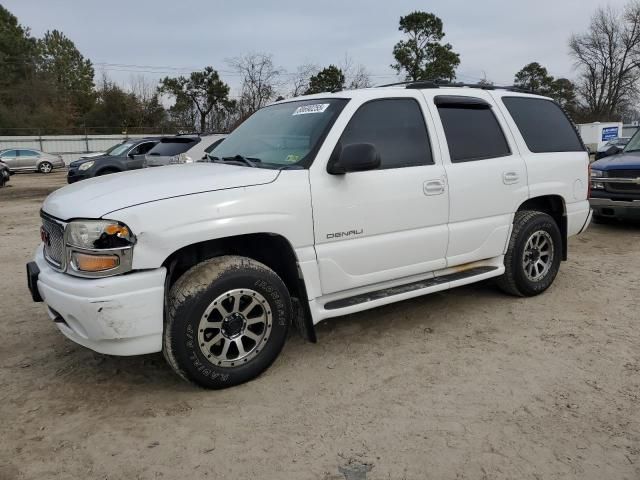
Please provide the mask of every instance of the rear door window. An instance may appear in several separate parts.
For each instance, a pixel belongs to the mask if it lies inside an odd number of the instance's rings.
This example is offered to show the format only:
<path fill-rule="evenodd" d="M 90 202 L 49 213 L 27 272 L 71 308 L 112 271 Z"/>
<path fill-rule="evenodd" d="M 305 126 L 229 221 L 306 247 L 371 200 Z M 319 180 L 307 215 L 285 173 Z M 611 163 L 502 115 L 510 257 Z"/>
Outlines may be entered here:
<path fill-rule="evenodd" d="M 511 152 L 503 131 L 491 108 L 491 105 L 481 98 L 445 96 L 435 98 L 435 100 L 445 133 L 452 163 L 474 161 L 509 156 Z"/>
<path fill-rule="evenodd" d="M 418 103 L 413 99 L 403 98 L 401 99 L 386 99 L 370 101 L 361 106 L 352 117 L 344 131 L 340 140 L 342 146 L 358 143 L 369 143 L 375 145 L 381 157 L 381 169 L 408 167 L 434 164 L 427 130 L 422 112 Z"/>
<path fill-rule="evenodd" d="M 3 152 L 0 155 L 3 158 L 15 158 L 17 155 L 17 151 L 15 150 L 11 150 Z"/>
<path fill-rule="evenodd" d="M 19 152 L 19 156 L 26 157 L 30 157 L 39 156 L 38 152 L 31 150 L 20 150 Z"/>
<path fill-rule="evenodd" d="M 163 139 L 148 152 L 148 155 L 157 156 L 171 156 L 178 155 L 187 151 L 195 145 L 200 142 L 200 138 L 181 138 L 177 138 Z"/>
<path fill-rule="evenodd" d="M 131 150 L 130 155 L 142 155 L 147 153 L 158 143 L 156 142 L 146 142 L 140 144 L 133 149 Z"/>
<path fill-rule="evenodd" d="M 503 102 L 516 124 L 529 150 L 534 153 L 584 151 L 585 149 L 573 125 L 560 106 L 551 100 L 523 97 L 502 97 Z"/>

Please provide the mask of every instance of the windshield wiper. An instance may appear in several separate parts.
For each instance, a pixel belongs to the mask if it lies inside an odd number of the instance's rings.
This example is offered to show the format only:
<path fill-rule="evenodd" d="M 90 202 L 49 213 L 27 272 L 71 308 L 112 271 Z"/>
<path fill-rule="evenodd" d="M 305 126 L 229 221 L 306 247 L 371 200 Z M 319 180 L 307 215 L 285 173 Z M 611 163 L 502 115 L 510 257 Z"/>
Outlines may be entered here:
<path fill-rule="evenodd" d="M 253 157 L 246 157 L 239 154 L 234 156 L 222 157 L 221 159 L 218 157 L 210 157 L 214 160 L 222 161 L 227 162 L 233 162 L 233 161 L 244 164 L 251 167 L 257 167 L 256 163 L 260 163 L 261 159 Z"/>

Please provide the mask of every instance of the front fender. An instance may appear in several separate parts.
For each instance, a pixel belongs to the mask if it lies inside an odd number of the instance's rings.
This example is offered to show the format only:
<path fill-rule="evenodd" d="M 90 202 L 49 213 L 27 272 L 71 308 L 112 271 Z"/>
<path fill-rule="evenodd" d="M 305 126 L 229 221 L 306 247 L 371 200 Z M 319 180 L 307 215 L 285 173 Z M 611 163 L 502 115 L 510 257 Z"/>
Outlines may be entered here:
<path fill-rule="evenodd" d="M 110 219 L 122 221 L 129 226 L 137 238 L 133 258 L 133 268 L 137 270 L 157 268 L 173 253 L 187 246 L 210 240 L 249 234 L 269 232 L 280 235 L 289 241 L 294 249 L 313 246 L 313 230 L 311 204 L 307 170 L 283 172 L 275 183 L 180 196 L 129 207 L 109 215 Z"/>

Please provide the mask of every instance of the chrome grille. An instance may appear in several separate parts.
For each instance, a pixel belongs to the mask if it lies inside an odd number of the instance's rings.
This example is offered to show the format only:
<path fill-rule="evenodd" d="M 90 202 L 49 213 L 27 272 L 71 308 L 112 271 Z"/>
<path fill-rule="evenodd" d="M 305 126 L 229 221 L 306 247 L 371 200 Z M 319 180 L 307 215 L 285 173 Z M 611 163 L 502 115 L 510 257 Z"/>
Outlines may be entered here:
<path fill-rule="evenodd" d="M 640 178 L 640 169 L 621 169 L 617 170 L 607 170 L 607 176 L 617 178 Z"/>
<path fill-rule="evenodd" d="M 640 193 L 640 184 L 636 183 L 620 183 L 613 181 L 605 183 L 605 190 L 612 193 Z M 607 177 L 611 178 L 615 178 L 636 179 L 640 178 L 640 170 L 636 169 L 622 169 L 618 170 L 611 170 L 607 171 Z"/>
<path fill-rule="evenodd" d="M 56 267 L 61 268 L 65 260 L 64 226 L 64 225 L 50 218 L 43 215 L 42 218 L 42 222 L 44 250 L 45 258 Z"/>

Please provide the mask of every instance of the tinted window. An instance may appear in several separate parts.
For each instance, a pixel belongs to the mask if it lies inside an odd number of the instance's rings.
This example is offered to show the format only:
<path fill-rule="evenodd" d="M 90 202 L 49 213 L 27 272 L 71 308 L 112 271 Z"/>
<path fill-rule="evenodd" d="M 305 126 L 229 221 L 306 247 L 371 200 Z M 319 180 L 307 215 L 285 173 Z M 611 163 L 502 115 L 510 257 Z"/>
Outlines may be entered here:
<path fill-rule="evenodd" d="M 145 143 L 141 143 L 130 152 L 130 155 L 140 155 L 145 154 L 151 150 L 156 144 L 158 142 L 147 142 Z"/>
<path fill-rule="evenodd" d="M 383 99 L 369 102 L 360 107 L 351 119 L 342 135 L 340 142 L 343 147 L 350 144 L 361 143 L 369 143 L 375 145 L 381 157 L 381 168 L 385 169 L 423 165 L 433 163 L 432 155 L 427 131 L 422 112 L 417 102 L 412 99 Z"/>
<path fill-rule="evenodd" d="M 31 157 L 32 156 L 38 156 L 39 154 L 38 152 L 31 150 L 20 150 L 19 152 L 19 156 Z"/>
<path fill-rule="evenodd" d="M 487 103 L 478 99 L 479 103 L 460 104 L 450 103 L 437 106 L 442 121 L 449 148 L 451 161 L 455 163 L 493 158 L 510 155 L 510 149 L 503 132 L 493 112 Z"/>
<path fill-rule="evenodd" d="M 195 145 L 200 142 L 200 138 L 182 138 L 179 137 L 173 138 L 164 139 L 150 150 L 149 149 L 148 155 L 161 156 L 171 156 L 178 155 L 187 151 Z"/>
<path fill-rule="evenodd" d="M 582 143 L 575 129 L 561 108 L 555 103 L 549 100 L 519 97 L 503 97 L 503 101 L 521 133 L 530 151 L 535 153 L 552 152 L 585 151 Z"/>
<path fill-rule="evenodd" d="M 17 151 L 15 150 L 11 150 L 4 152 L 0 155 L 4 158 L 13 158 L 17 156 Z"/>

